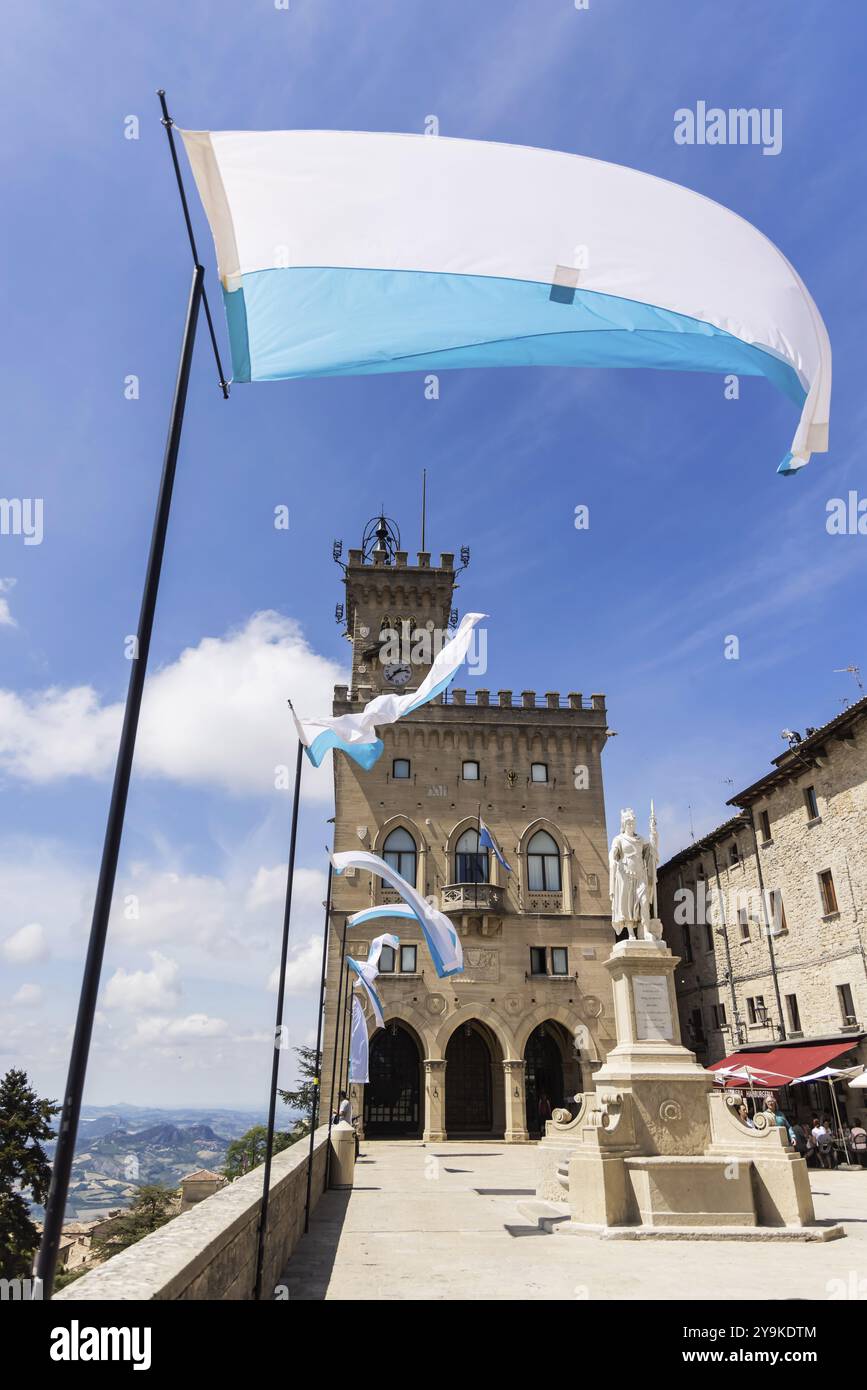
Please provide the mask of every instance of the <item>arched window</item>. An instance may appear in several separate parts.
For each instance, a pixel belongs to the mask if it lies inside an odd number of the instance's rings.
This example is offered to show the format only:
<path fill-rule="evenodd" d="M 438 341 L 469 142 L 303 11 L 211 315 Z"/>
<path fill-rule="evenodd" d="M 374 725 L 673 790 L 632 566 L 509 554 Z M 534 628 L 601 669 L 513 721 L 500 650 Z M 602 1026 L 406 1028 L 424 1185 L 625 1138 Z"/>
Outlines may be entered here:
<path fill-rule="evenodd" d="M 455 883 L 487 883 L 489 864 L 488 850 L 479 850 L 479 833 L 477 828 L 469 828 L 462 833 L 455 848 Z"/>
<path fill-rule="evenodd" d="M 548 832 L 540 830 L 531 839 L 527 847 L 528 879 L 528 891 L 561 891 L 560 860 L 560 852 L 555 840 Z"/>
<path fill-rule="evenodd" d="M 383 849 L 383 857 L 386 863 L 404 878 L 412 887 L 416 886 L 417 863 L 417 846 L 413 838 L 405 828 L 398 827 L 387 836 Z"/>

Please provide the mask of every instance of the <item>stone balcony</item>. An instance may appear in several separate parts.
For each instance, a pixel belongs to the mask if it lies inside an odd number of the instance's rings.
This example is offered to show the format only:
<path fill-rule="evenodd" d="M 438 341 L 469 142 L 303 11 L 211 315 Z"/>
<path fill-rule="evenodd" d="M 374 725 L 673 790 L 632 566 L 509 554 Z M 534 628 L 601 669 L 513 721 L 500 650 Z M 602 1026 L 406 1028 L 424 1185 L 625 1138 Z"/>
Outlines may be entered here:
<path fill-rule="evenodd" d="M 484 883 L 459 883 L 444 885 L 441 890 L 440 898 L 442 909 L 446 914 L 463 913 L 501 915 L 504 909 L 504 891 L 502 887 Z"/>

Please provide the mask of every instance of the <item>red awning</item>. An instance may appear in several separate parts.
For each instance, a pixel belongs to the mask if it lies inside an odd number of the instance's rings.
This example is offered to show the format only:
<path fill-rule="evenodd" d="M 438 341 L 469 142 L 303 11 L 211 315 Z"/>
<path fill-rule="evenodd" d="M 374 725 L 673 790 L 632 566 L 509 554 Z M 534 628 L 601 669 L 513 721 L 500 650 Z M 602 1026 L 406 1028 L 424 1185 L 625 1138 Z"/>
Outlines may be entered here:
<path fill-rule="evenodd" d="M 789 1082 L 818 1070 L 835 1058 L 857 1046 L 857 1040 L 851 1040 L 844 1043 L 827 1044 L 799 1047 L 778 1047 L 759 1052 L 755 1051 L 735 1053 L 711 1065 L 708 1069 L 714 1071 L 728 1067 L 747 1066 L 771 1088 L 783 1086 Z M 743 1079 L 729 1078 L 725 1085 L 743 1088 Z"/>

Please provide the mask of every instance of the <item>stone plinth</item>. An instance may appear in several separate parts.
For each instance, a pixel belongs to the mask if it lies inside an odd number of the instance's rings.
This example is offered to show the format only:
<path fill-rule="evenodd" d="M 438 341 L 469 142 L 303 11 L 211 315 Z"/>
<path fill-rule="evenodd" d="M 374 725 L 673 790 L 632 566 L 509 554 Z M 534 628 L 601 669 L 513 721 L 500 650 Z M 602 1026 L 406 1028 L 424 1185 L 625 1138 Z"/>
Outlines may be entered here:
<path fill-rule="evenodd" d="M 539 1198 L 568 1202 L 570 1221 L 555 1226 L 558 1232 L 593 1232 L 607 1236 L 693 1233 L 697 1238 L 760 1238 L 782 1228 L 794 1237 L 814 1238 L 817 1231 L 805 1162 L 787 1145 L 787 1132 L 759 1115 L 755 1130 L 742 1124 L 724 1094 L 715 1089 L 713 1078 L 681 1043 L 673 980 L 678 961 L 661 941 L 625 941 L 616 945 L 605 965 L 612 979 L 618 1042 L 594 1077 L 594 1091 L 581 1096 L 576 1117 L 556 1116 L 540 1146 Z"/>

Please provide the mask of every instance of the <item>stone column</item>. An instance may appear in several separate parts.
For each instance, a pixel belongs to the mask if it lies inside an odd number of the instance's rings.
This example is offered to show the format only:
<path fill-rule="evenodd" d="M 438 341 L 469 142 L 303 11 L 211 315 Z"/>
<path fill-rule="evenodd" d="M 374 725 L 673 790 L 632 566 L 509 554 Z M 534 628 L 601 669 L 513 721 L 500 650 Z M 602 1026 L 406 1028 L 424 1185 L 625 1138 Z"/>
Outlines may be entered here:
<path fill-rule="evenodd" d="M 423 1139 L 428 1142 L 443 1142 L 446 1138 L 444 1119 L 445 1113 L 445 1074 L 446 1062 L 442 1059 L 426 1059 L 424 1061 L 425 1077 L 424 1100 L 424 1120 Z"/>
<path fill-rule="evenodd" d="M 506 1119 L 504 1137 L 506 1142 L 529 1142 L 529 1136 L 526 1124 L 525 1066 L 524 1060 L 507 1059 L 503 1061 L 505 1095 L 505 1109 Z"/>

